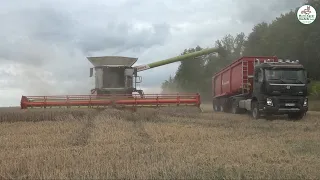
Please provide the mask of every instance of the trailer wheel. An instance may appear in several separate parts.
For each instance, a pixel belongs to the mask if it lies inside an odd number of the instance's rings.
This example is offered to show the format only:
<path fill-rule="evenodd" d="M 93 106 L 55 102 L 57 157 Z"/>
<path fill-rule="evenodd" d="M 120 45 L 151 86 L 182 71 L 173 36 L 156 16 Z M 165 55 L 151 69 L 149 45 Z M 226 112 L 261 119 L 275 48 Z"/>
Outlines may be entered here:
<path fill-rule="evenodd" d="M 220 111 L 219 110 L 219 106 L 217 102 L 218 101 L 213 100 L 212 105 L 213 103 L 213 110 L 216 112 Z"/>
<path fill-rule="evenodd" d="M 240 109 L 239 109 L 237 105 L 237 101 L 235 101 L 232 103 L 231 112 L 234 114 L 239 114 Z"/>
<path fill-rule="evenodd" d="M 224 105 L 222 104 L 220 104 L 220 108 L 219 108 L 221 112 L 225 112 Z"/>
<path fill-rule="evenodd" d="M 251 114 L 252 112 L 252 117 L 255 119 L 259 119 L 260 117 L 260 113 L 258 107 L 258 102 L 257 101 L 253 101 L 252 103 L 252 107 L 251 110 L 252 108 Z"/>

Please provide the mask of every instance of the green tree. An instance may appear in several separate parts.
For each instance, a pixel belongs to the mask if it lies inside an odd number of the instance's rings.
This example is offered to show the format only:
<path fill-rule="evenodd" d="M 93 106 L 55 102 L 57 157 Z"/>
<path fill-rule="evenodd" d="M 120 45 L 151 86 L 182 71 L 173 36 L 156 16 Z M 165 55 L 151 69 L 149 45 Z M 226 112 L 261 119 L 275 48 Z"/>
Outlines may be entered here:
<path fill-rule="evenodd" d="M 267 45 L 268 43 L 268 36 L 267 38 L 268 30 L 268 24 L 264 22 L 261 23 L 256 25 L 255 25 L 253 29 L 252 33 L 250 33 L 247 39 L 244 43 L 245 49 L 244 47 L 244 52 L 243 54 L 247 56 L 260 56 L 269 55 L 267 51 L 268 51 Z"/>
<path fill-rule="evenodd" d="M 203 70 L 204 62 L 201 57 L 196 59 L 190 59 L 182 61 L 175 75 L 174 79 L 177 84 L 177 88 L 185 92 L 190 92 L 188 91 L 196 92 L 200 91 L 198 87 L 202 86 L 201 85 L 201 81 L 198 80 L 201 79 L 203 75 L 202 70 Z M 197 46 L 197 47 L 184 50 L 184 51 L 181 55 L 198 51 L 202 50 L 201 46 Z"/>
<path fill-rule="evenodd" d="M 220 40 L 215 40 L 215 46 L 223 50 L 223 56 L 216 56 L 212 55 L 203 57 L 197 60 L 188 60 L 181 63 L 173 80 L 166 81 L 165 84 L 176 84 L 176 86 L 164 85 L 172 88 L 175 87 L 179 91 L 185 91 L 200 92 L 203 98 L 210 100 L 211 90 L 212 76 L 224 67 L 241 56 L 276 56 L 279 58 L 284 59 L 299 60 L 305 67 L 309 73 L 309 76 L 314 80 L 320 80 L 320 53 L 319 49 L 320 45 L 320 13 L 317 14 L 317 18 L 312 24 L 304 25 L 297 20 L 296 13 L 299 8 L 298 7 L 293 11 L 283 14 L 276 18 L 270 23 L 262 22 L 254 26 L 251 33 L 246 37 L 244 33 L 240 33 L 235 36 L 228 34 Z M 307 0 L 306 4 L 312 5 L 316 10 L 320 9 L 320 0 Z M 186 49 L 182 54 L 203 49 L 198 46 L 196 48 Z"/>
<path fill-rule="evenodd" d="M 173 79 L 171 75 L 169 78 L 169 80 L 165 80 L 165 82 L 163 82 L 161 87 L 162 89 L 162 93 L 167 93 L 176 92 L 177 90 L 176 84 L 174 80 L 174 77 Z"/>

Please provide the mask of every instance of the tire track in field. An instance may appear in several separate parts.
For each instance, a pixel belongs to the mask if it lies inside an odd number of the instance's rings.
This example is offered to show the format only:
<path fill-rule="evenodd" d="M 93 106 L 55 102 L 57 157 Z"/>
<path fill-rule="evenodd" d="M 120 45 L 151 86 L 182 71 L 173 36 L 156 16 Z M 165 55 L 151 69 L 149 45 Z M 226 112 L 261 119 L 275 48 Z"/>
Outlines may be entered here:
<path fill-rule="evenodd" d="M 77 129 L 74 134 L 71 135 L 69 143 L 72 146 L 85 146 L 87 145 L 93 131 L 94 131 L 95 127 L 95 121 L 98 114 L 99 116 L 100 110 L 97 111 L 92 113 L 89 113 L 86 118 L 79 120 L 81 121 L 83 125 L 81 129 Z"/>
<path fill-rule="evenodd" d="M 147 132 L 143 124 L 151 120 L 150 119 L 154 118 L 154 116 L 155 114 L 151 112 L 134 112 L 129 114 L 128 114 L 124 117 L 127 121 L 132 122 L 132 127 L 133 131 L 137 136 L 140 142 L 144 144 L 149 144 L 153 142 L 152 138 L 151 137 Z"/>
<path fill-rule="evenodd" d="M 149 144 L 153 143 L 153 139 L 151 137 L 147 132 L 145 129 L 143 122 L 144 121 L 134 121 L 133 123 L 133 127 L 136 133 L 140 140 L 139 141 L 144 144 Z"/>

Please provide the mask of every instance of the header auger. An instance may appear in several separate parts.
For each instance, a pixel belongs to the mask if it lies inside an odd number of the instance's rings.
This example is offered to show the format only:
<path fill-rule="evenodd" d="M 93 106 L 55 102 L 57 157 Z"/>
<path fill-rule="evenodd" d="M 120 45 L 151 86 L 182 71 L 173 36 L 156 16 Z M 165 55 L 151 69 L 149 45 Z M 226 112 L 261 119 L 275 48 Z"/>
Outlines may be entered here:
<path fill-rule="evenodd" d="M 90 77 L 92 77 L 95 71 L 95 86 L 91 91 L 91 95 L 76 95 L 54 96 L 22 96 L 21 101 L 21 109 L 34 108 L 48 108 L 59 107 L 57 108 L 65 107 L 69 108 L 76 107 L 98 108 L 113 107 L 158 107 L 175 105 L 176 106 L 191 106 L 200 107 L 200 96 L 198 93 L 188 94 L 183 93 L 181 94 L 144 94 L 142 90 L 136 89 L 137 84 L 142 82 L 142 78 L 136 73 L 138 72 L 157 67 L 176 62 L 194 58 L 213 53 L 220 53 L 223 51 L 219 48 L 211 48 L 159 61 L 144 65 L 141 65 L 132 67 L 134 63 L 138 60 L 138 58 L 115 56 L 87 57 L 94 67 L 90 69 Z M 139 94 L 134 94 L 135 91 Z"/>

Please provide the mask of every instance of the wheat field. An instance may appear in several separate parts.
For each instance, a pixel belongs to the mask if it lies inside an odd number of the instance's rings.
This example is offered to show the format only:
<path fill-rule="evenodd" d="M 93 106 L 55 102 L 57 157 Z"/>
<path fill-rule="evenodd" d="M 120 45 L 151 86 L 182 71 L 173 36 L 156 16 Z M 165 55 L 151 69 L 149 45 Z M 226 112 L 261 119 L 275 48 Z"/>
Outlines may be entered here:
<path fill-rule="evenodd" d="M 237 115 L 221 113 L 212 113 L 210 107 L 204 106 L 204 112 L 200 113 L 195 109 L 188 108 L 143 109 L 133 112 L 112 109 L 106 110 L 40 110 L 0 109 L 0 148 L 0 179 L 133 179 L 320 179 L 320 125 L 319 120 L 320 112 L 310 111 L 304 120 L 293 122 L 281 117 L 271 120 L 253 120 L 247 115 Z"/>

